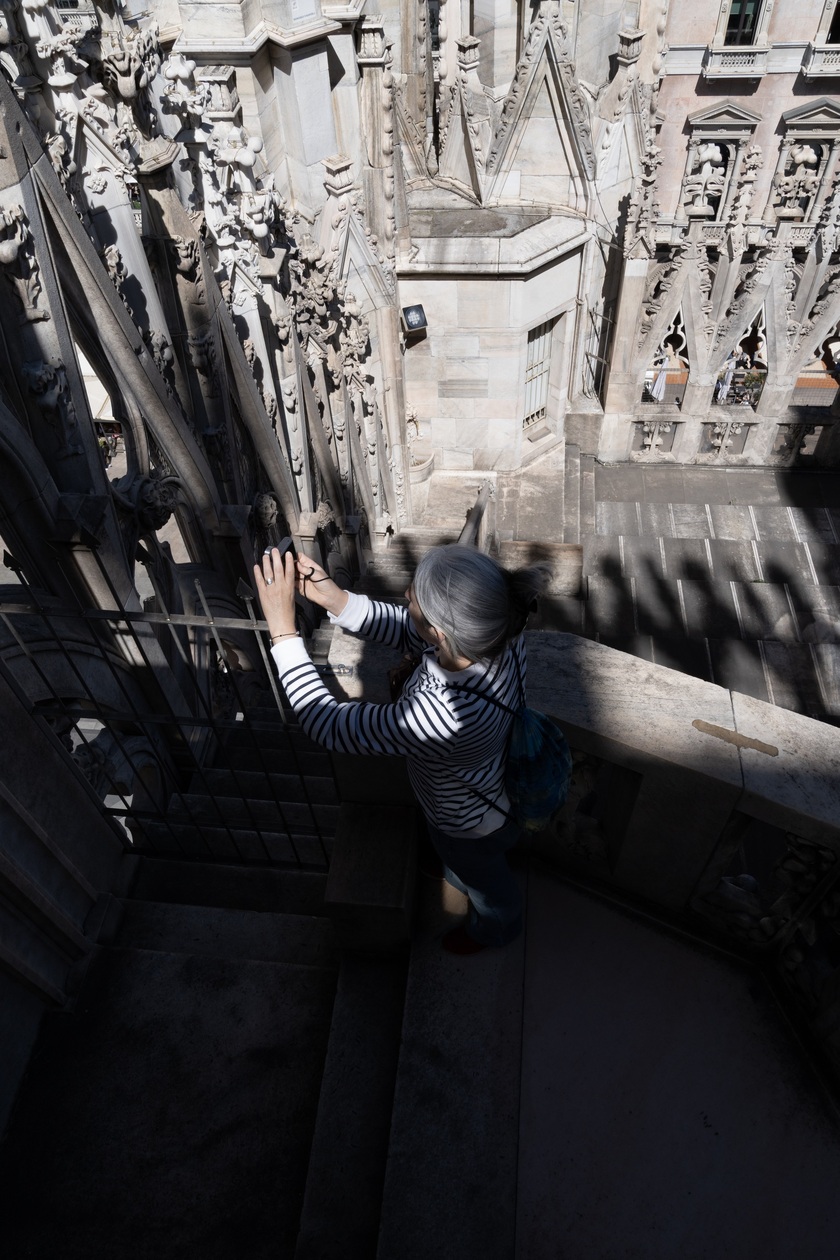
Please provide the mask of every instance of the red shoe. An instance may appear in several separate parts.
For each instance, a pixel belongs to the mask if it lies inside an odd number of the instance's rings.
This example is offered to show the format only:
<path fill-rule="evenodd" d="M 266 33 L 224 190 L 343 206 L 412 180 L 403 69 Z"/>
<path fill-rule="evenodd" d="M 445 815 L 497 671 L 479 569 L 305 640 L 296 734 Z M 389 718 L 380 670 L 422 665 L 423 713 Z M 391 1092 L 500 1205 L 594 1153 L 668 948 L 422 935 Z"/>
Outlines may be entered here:
<path fill-rule="evenodd" d="M 471 955 L 488 947 L 469 935 L 466 925 L 462 924 L 445 934 L 442 940 L 442 948 L 450 953 L 458 955 Z"/>

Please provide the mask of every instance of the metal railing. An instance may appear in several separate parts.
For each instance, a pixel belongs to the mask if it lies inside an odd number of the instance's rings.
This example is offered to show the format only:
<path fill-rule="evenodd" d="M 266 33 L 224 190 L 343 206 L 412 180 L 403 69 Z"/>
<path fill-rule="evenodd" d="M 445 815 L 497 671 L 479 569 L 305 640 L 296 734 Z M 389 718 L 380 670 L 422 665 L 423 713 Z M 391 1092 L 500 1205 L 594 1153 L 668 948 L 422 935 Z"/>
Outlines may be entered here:
<path fill-rule="evenodd" d="M 214 612 L 199 580 L 195 578 L 196 613 L 168 611 L 158 590 L 155 612 L 121 608 L 115 594 L 113 609 L 70 609 L 37 591 L 17 571 L 21 584 L 19 601 L 0 604 L 0 662 L 27 700 L 32 718 L 50 727 L 64 745 L 76 773 L 88 780 L 130 851 L 210 860 L 326 868 L 338 802 L 328 754 L 308 743 L 284 709 L 264 640 L 267 624 L 255 617 L 252 591 L 240 584 L 249 615 L 235 618 Z M 233 655 L 250 657 L 251 671 L 233 667 Z"/>

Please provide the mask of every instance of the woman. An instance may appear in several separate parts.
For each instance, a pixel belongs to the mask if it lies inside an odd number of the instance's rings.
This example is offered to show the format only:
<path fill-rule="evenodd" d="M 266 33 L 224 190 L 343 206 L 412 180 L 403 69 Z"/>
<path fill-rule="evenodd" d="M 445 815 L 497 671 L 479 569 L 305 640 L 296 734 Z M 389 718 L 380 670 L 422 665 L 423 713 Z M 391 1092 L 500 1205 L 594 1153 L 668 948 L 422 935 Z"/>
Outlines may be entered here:
<path fill-rule="evenodd" d="M 341 590 L 315 561 L 273 549 L 253 571 L 271 637 L 272 652 L 285 692 L 307 735 L 328 748 L 343 752 L 405 756 L 412 785 L 426 818 L 430 838 L 444 864 L 445 879 L 469 897 L 468 921 L 446 935 L 442 944 L 449 952 L 465 954 L 511 942 L 522 929 L 521 896 L 504 854 L 518 839 L 504 787 L 505 757 L 513 712 L 524 702 L 525 650 L 522 632 L 535 599 L 547 584 L 550 570 L 544 565 L 509 573 L 487 554 L 456 544 L 432 549 L 421 559 L 407 592 L 408 609 Z M 296 590 L 327 611 L 331 621 L 346 630 L 421 656 L 398 701 L 388 705 L 336 701 L 321 681 L 296 630 L 294 597 Z"/>

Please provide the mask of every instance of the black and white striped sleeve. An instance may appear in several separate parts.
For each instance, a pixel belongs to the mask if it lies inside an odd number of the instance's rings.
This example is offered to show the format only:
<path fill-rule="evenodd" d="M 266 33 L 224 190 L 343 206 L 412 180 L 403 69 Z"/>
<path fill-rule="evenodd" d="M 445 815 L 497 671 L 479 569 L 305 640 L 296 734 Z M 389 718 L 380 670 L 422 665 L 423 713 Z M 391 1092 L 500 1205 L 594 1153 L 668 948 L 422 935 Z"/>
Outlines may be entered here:
<path fill-rule="evenodd" d="M 403 652 L 408 651 L 419 653 L 427 646 L 415 629 L 406 607 L 382 601 L 375 601 L 364 595 L 349 591 L 347 603 L 339 616 L 330 615 L 330 621 L 343 629 L 361 636 L 396 648 Z"/>
<path fill-rule="evenodd" d="M 338 752 L 419 757 L 431 760 L 448 757 L 463 725 L 457 706 L 449 703 L 443 693 L 420 691 L 388 705 L 356 701 L 340 702 L 332 696 L 317 673 L 300 639 L 291 639 L 275 646 L 272 652 L 284 690 L 306 734 L 321 745 Z"/>

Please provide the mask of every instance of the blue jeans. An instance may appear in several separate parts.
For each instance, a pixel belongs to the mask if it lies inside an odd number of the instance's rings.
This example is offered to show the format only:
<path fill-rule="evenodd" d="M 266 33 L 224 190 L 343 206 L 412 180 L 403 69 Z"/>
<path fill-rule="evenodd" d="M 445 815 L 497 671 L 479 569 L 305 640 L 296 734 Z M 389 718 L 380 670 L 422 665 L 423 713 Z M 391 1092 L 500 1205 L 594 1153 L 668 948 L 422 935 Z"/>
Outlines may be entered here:
<path fill-rule="evenodd" d="M 511 820 L 494 832 L 482 837 L 458 836 L 444 833 L 428 823 L 429 838 L 444 864 L 446 881 L 469 897 L 468 934 L 485 945 L 503 946 L 522 933 L 522 893 L 505 857 L 505 851 L 513 847 L 519 836 L 518 824 Z"/>

